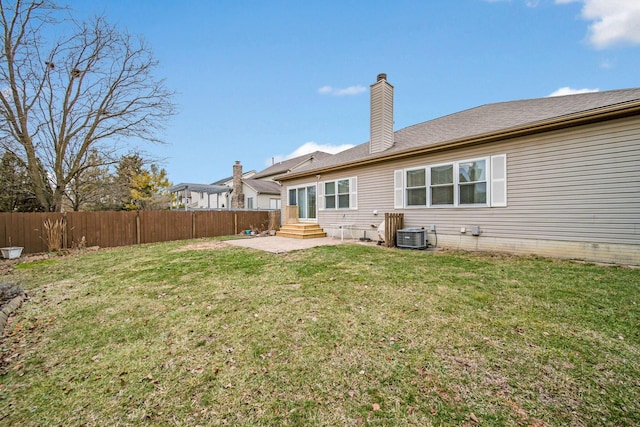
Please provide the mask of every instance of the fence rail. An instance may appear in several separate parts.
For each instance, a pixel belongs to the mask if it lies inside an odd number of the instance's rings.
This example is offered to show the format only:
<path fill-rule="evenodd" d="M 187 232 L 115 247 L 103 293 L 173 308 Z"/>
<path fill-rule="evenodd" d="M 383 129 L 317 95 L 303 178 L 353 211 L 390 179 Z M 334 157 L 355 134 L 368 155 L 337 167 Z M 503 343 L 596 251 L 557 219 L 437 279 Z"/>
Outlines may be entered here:
<path fill-rule="evenodd" d="M 280 211 L 250 211 L 209 210 L 205 211 L 172 211 L 98 212 L 34 213 L 0 213 L 0 247 L 19 246 L 24 248 L 22 253 L 36 253 L 48 251 L 47 226 L 59 220 L 60 225 L 58 229 L 61 234 L 62 249 L 69 249 L 81 245 L 107 247 L 112 247 L 177 240 L 230 235 L 237 234 L 244 230 L 261 231 L 272 228 L 278 230 L 280 223 Z"/>

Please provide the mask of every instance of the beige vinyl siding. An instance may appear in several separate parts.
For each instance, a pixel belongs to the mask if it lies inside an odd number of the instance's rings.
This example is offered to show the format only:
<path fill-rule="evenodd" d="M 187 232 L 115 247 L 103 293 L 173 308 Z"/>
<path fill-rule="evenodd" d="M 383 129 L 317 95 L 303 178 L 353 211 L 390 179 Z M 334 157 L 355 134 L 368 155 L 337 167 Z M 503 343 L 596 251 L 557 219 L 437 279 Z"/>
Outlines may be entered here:
<path fill-rule="evenodd" d="M 361 237 L 366 229 L 368 237 L 377 239 L 377 235 L 372 234 L 384 219 L 384 213 L 393 211 L 393 168 L 389 165 L 382 164 L 375 168 L 370 167 L 357 170 L 357 173 L 350 172 L 346 174 L 338 172 L 321 176 L 322 181 L 355 177 L 357 182 L 357 208 L 348 210 L 332 209 L 320 210 L 319 215 L 319 223 L 328 226 L 332 224 L 351 224 L 355 227 L 354 236 Z M 378 197 L 371 197 L 372 194 L 378 194 Z M 373 214 L 374 209 L 378 211 L 377 215 Z M 382 197 L 383 193 L 387 195 Z"/>
<path fill-rule="evenodd" d="M 600 243 L 617 243 L 640 244 L 640 119 L 625 119 L 527 138 L 508 144 L 510 162 L 508 168 L 510 190 L 508 215 L 497 217 L 505 223 L 502 227 L 496 226 L 496 236 L 512 238 L 525 237 L 529 238 Z M 536 159 L 532 165 L 530 159 Z"/>
<path fill-rule="evenodd" d="M 620 119 L 604 124 L 586 126 L 578 130 L 566 130 L 468 149 L 438 154 L 427 159 L 414 160 L 396 165 L 400 167 L 415 166 L 503 153 L 507 153 L 508 204 L 507 208 L 427 208 L 405 209 L 405 226 L 427 226 L 435 223 L 440 234 L 460 234 L 460 228 L 479 224 L 483 237 L 495 237 L 517 239 L 542 239 L 583 242 L 640 244 L 640 170 L 637 166 L 640 162 L 640 119 Z"/>

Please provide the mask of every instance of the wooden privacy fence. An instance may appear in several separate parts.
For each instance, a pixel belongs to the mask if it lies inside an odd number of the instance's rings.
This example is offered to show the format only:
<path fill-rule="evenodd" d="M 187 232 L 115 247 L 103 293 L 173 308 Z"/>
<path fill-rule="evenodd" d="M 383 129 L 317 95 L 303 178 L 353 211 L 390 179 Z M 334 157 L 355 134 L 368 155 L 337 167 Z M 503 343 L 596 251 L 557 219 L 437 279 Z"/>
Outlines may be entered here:
<path fill-rule="evenodd" d="M 114 247 L 158 242 L 230 235 L 237 234 L 245 230 L 264 231 L 270 228 L 279 229 L 280 221 L 280 211 L 242 211 L 217 210 L 213 211 L 144 211 L 40 213 L 0 213 L 0 247 L 19 246 L 24 248 L 23 253 L 35 253 L 48 251 L 47 226 L 59 220 L 62 246 L 62 250 L 82 246 Z"/>
<path fill-rule="evenodd" d="M 397 231 L 402 228 L 404 213 L 385 213 L 385 243 L 387 247 L 395 247 L 397 238 Z"/>

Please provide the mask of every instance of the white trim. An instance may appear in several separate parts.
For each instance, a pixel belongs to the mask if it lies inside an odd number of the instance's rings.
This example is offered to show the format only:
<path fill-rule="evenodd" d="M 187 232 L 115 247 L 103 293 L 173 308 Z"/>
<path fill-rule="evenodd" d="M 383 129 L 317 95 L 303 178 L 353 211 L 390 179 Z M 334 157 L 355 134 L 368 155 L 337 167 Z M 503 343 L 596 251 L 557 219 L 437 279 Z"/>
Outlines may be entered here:
<path fill-rule="evenodd" d="M 358 206 L 357 193 L 357 177 L 353 177 L 349 178 L 349 201 L 350 205 L 348 209 L 357 210 Z"/>
<path fill-rule="evenodd" d="M 319 211 L 325 210 L 325 200 L 324 195 L 325 187 L 325 183 L 323 180 L 322 182 L 318 182 L 317 187 L 317 194 L 316 201 L 317 207 Z"/>
<path fill-rule="evenodd" d="M 404 209 L 404 190 L 405 192 L 404 183 L 404 179 L 405 169 L 399 170 L 394 170 L 394 209 Z"/>
<path fill-rule="evenodd" d="M 491 180 L 490 178 L 491 184 L 490 203 L 492 207 L 507 207 L 507 155 L 505 154 L 498 155 L 491 156 Z"/>

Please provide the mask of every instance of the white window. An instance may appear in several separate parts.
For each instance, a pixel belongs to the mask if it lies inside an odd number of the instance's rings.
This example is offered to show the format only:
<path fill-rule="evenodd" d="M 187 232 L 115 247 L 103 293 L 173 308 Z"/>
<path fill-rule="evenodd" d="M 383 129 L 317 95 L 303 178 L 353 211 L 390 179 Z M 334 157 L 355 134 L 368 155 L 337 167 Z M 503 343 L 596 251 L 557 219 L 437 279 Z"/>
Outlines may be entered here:
<path fill-rule="evenodd" d="M 407 206 L 426 206 L 427 202 L 426 171 L 423 167 L 422 169 L 410 170 L 406 170 L 406 194 Z"/>
<path fill-rule="evenodd" d="M 270 201 L 270 209 L 280 209 L 281 207 L 281 200 L 276 198 L 270 198 L 269 203 Z"/>
<path fill-rule="evenodd" d="M 319 200 L 321 201 L 321 209 L 357 209 L 357 177 L 352 177 L 350 178 L 340 179 L 333 181 L 326 181 L 319 184 L 320 194 Z"/>
<path fill-rule="evenodd" d="M 485 206 L 502 207 L 507 206 L 506 163 L 506 154 L 502 154 L 485 158 L 481 158 L 395 171 L 394 176 L 394 208 L 413 207 L 448 207 Z"/>
<path fill-rule="evenodd" d="M 488 163 L 486 159 L 477 160 L 462 162 L 458 163 L 458 201 L 459 205 L 487 205 L 487 171 Z"/>
<path fill-rule="evenodd" d="M 252 197 L 248 197 L 247 200 L 247 209 L 254 209 L 254 198 Z"/>
<path fill-rule="evenodd" d="M 430 199 L 432 205 L 454 205 L 454 164 L 447 164 L 431 167 L 430 170 Z"/>
<path fill-rule="evenodd" d="M 325 200 L 325 209 L 336 209 L 336 183 L 333 181 L 330 182 L 325 182 L 324 186 Z"/>

